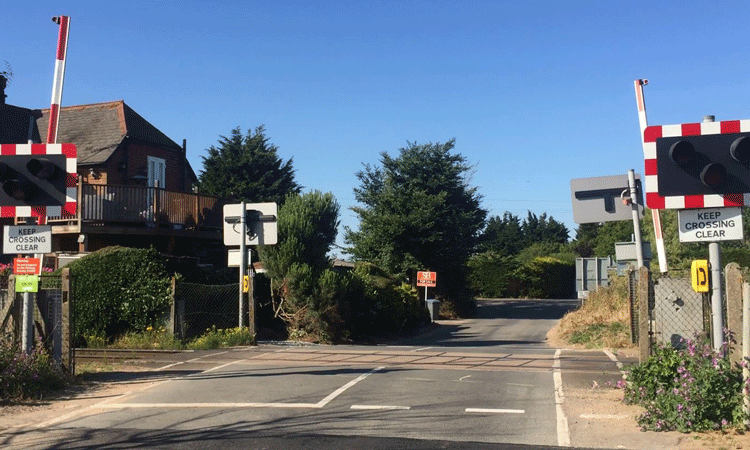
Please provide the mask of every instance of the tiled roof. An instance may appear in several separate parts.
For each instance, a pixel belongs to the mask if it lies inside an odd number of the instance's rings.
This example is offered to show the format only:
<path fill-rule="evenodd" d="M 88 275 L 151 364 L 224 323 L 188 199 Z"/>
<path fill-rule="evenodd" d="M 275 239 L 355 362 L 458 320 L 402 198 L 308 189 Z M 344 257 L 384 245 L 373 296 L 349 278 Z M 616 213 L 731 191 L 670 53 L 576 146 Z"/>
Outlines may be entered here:
<path fill-rule="evenodd" d="M 131 139 L 147 142 L 162 147 L 181 151 L 181 147 L 134 111 L 121 100 L 111 102 L 63 107 L 60 112 L 57 141 L 73 143 L 77 146 L 79 165 L 91 165 L 104 163 L 122 142 L 127 137 Z M 37 120 L 40 135 L 45 141 L 47 133 L 49 109 L 43 109 L 43 116 Z"/>
<path fill-rule="evenodd" d="M 28 142 L 29 136 L 30 116 L 36 118 L 41 112 L 6 104 L 0 104 L 0 143 L 7 144 L 24 144 Z M 39 133 L 37 127 L 33 125 L 31 139 L 36 143 L 39 139 Z"/>

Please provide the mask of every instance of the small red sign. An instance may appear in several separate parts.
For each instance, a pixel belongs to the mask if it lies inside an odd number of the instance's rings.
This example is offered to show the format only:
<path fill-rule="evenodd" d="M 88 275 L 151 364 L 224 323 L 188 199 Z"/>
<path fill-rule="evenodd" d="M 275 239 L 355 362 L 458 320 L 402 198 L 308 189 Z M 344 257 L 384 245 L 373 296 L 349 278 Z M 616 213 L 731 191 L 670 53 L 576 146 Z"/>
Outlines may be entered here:
<path fill-rule="evenodd" d="M 436 287 L 436 272 L 418 271 L 417 276 L 417 286 L 424 287 Z"/>
<path fill-rule="evenodd" d="M 16 275 L 39 275 L 41 272 L 41 258 L 14 258 L 13 263 L 13 273 Z"/>

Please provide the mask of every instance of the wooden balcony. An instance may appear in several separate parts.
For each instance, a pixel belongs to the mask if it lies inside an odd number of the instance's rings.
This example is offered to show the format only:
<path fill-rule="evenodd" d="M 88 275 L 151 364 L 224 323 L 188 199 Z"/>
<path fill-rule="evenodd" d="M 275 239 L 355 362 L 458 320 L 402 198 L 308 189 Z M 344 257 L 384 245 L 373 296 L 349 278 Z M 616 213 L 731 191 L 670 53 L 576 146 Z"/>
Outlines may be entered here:
<path fill-rule="evenodd" d="M 192 193 L 169 191 L 161 188 L 123 185 L 99 185 L 79 183 L 78 196 L 78 206 L 75 217 L 48 217 L 48 224 L 52 226 L 53 234 L 79 233 L 94 232 L 104 234 L 154 234 L 190 236 L 221 239 L 223 223 L 223 206 L 229 200 L 216 197 Z"/>

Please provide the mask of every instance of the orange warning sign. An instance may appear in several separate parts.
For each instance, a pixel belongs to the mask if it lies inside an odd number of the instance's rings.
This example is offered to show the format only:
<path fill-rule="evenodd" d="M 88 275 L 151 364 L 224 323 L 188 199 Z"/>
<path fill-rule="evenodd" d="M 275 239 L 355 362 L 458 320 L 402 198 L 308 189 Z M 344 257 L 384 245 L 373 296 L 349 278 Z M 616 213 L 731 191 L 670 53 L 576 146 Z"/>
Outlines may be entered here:
<path fill-rule="evenodd" d="M 418 271 L 417 274 L 417 286 L 424 287 L 436 287 L 436 272 Z"/>
<path fill-rule="evenodd" d="M 13 263 L 13 273 L 16 275 L 39 275 L 41 272 L 41 258 L 14 258 Z"/>

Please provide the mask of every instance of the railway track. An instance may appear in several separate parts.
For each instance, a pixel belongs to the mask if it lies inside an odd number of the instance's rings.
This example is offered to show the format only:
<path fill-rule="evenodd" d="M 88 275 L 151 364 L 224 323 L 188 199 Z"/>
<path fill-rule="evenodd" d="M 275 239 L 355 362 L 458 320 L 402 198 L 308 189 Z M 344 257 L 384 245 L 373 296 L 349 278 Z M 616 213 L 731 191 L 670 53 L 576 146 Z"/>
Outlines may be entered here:
<path fill-rule="evenodd" d="M 134 349 L 102 349 L 76 348 L 74 352 L 75 359 L 77 364 L 84 363 L 121 363 L 127 361 L 140 361 L 144 362 L 162 359 L 171 355 L 175 355 L 186 352 L 178 350 L 156 350 Z"/>

